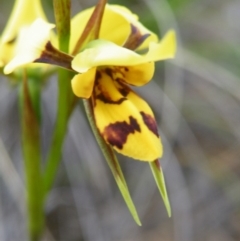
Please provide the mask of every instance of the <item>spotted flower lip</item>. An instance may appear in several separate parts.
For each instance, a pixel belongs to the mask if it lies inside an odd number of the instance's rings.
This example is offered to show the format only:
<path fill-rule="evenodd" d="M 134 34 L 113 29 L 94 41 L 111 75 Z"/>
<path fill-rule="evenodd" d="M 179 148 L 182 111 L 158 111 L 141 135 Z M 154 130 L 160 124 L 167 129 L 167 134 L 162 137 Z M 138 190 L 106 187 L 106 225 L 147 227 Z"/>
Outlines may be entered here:
<path fill-rule="evenodd" d="M 97 71 L 93 93 L 91 99 L 96 125 L 100 133 L 106 142 L 114 148 L 117 152 L 137 160 L 146 161 L 153 161 L 162 156 L 163 150 L 161 142 L 159 138 L 156 122 L 152 111 L 148 104 L 138 95 L 116 77 L 112 69 L 101 69 Z"/>
<path fill-rule="evenodd" d="M 11 14 L 8 22 L 2 34 L 0 41 L 0 67 L 2 67 L 8 63 L 16 53 L 15 49 L 18 41 L 19 36 L 23 34 L 31 23 L 37 18 L 41 18 L 47 20 L 43 10 L 40 0 L 16 0 L 13 10 Z"/>

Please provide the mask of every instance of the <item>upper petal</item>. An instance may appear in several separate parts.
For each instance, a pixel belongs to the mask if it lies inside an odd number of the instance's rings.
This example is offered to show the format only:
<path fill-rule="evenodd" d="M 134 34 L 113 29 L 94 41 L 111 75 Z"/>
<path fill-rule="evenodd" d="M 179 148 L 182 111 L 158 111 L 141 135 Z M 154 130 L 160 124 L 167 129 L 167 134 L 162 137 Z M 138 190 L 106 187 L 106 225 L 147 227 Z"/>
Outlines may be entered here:
<path fill-rule="evenodd" d="M 174 57 L 176 50 L 176 46 L 175 31 L 169 31 L 165 36 L 160 43 L 151 42 L 147 53 L 143 55 L 138 54 L 130 50 L 119 46 L 111 42 L 106 41 L 102 40 L 95 40 L 90 42 L 86 47 L 86 49 L 77 55 L 75 57 L 72 63 L 72 68 L 77 71 L 81 73 L 85 72 L 89 69 L 96 66 L 131 66 L 143 64 L 148 62 L 162 60 Z"/>
<path fill-rule="evenodd" d="M 162 146 L 157 131 L 157 127 L 155 119 L 151 110 L 147 103 L 138 96 L 126 86 L 114 81 L 108 74 L 103 71 L 101 72 L 94 88 L 94 96 L 93 94 L 94 102 L 93 107 L 96 124 L 101 134 L 107 143 L 109 143 L 115 150 L 124 155 L 143 161 L 153 161 L 162 156 Z"/>
<path fill-rule="evenodd" d="M 107 4 L 103 15 L 99 37 L 99 38 L 113 42 L 121 47 L 131 33 L 131 24 L 138 28 L 142 35 L 149 34 L 148 38 L 141 47 L 147 47 L 150 41 L 158 42 L 157 36 L 152 32 L 143 26 L 138 20 L 138 16 L 134 14 L 128 9 L 125 7 L 117 5 L 113 5 Z M 91 8 L 81 12 L 74 17 L 71 22 L 71 37 L 70 46 L 71 52 L 74 47 L 77 41 L 81 35 L 83 31 L 85 26 L 89 19 L 93 11 L 93 8 Z"/>
<path fill-rule="evenodd" d="M 138 47 L 138 51 L 139 50 L 147 48 L 150 42 L 158 42 L 158 38 L 157 35 L 148 29 L 140 22 L 139 23 L 139 19 L 137 15 L 132 13 L 130 10 L 122 6 L 117 5 L 113 5 L 116 6 L 115 11 L 125 17 L 129 23 L 130 24 L 131 24 L 139 30 L 142 36 L 143 35 L 147 34 L 149 35 L 147 39 Z"/>

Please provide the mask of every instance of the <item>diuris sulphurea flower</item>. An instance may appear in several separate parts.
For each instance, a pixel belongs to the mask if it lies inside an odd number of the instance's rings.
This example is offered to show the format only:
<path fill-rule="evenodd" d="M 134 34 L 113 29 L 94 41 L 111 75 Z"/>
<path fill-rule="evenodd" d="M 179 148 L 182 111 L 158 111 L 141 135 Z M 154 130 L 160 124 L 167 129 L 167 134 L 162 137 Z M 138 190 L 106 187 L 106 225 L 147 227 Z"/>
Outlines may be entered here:
<path fill-rule="evenodd" d="M 81 98 L 91 99 L 91 103 L 97 128 L 106 142 L 114 148 L 117 152 L 135 159 L 151 162 L 154 161 L 162 156 L 162 145 L 158 134 L 156 121 L 152 111 L 148 104 L 137 94 L 128 85 L 139 86 L 145 85 L 152 79 L 154 72 L 154 62 L 167 59 L 174 57 L 176 49 L 176 41 L 174 31 L 170 30 L 159 43 L 155 34 L 148 30 L 138 21 L 137 17 L 124 7 L 107 5 L 103 17 L 99 39 L 91 41 L 85 45 L 76 56 L 71 56 L 60 52 L 53 48 L 49 40 L 50 31 L 53 26 L 41 20 L 37 20 L 32 26 L 19 52 L 15 57 L 5 68 L 5 73 L 9 73 L 18 67 L 31 62 L 43 62 L 51 64 L 56 64 L 77 73 L 72 80 L 72 88 L 75 95 Z M 86 23 L 93 9 L 89 9 L 80 14 L 73 19 L 72 26 L 73 37 L 71 37 L 71 44 L 70 49 L 73 49 L 76 32 L 75 20 L 85 19 Z M 140 54 L 137 52 L 146 50 L 144 54 Z M 39 31 L 45 33 L 40 35 Z"/>
<path fill-rule="evenodd" d="M 84 50 L 75 57 L 72 62 L 72 68 L 81 74 L 76 75 L 72 81 L 72 87 L 75 94 L 82 98 L 91 98 L 92 106 L 97 127 L 106 142 L 112 146 L 115 150 L 127 156 L 144 161 L 153 161 L 162 156 L 162 146 L 158 135 L 157 126 L 152 110 L 146 102 L 138 95 L 130 89 L 128 85 L 141 86 L 150 81 L 154 72 L 154 61 L 173 57 L 175 50 L 175 36 L 171 30 L 160 43 L 150 43 L 148 51 L 145 55 L 140 55 L 133 51 L 110 42 L 102 40 L 96 40 L 89 43 Z"/>
<path fill-rule="evenodd" d="M 0 40 L 0 67 L 4 66 L 13 58 L 16 53 L 16 49 L 17 43 L 19 39 L 24 33 L 34 20 L 38 18 L 46 19 L 40 0 L 16 0 L 10 17 L 2 34 Z"/>

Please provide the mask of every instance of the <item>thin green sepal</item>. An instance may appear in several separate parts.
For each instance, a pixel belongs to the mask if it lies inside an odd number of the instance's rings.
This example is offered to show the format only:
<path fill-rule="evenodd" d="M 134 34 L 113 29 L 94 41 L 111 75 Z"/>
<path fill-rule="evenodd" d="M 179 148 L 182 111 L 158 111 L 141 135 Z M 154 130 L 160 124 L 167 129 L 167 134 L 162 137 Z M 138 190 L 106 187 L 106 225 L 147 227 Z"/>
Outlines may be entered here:
<path fill-rule="evenodd" d="M 162 197 L 169 217 L 171 217 L 171 208 L 169 200 L 165 183 L 164 175 L 163 174 L 162 169 L 157 159 L 153 162 L 149 162 L 150 167 L 154 177 L 156 183 Z"/>

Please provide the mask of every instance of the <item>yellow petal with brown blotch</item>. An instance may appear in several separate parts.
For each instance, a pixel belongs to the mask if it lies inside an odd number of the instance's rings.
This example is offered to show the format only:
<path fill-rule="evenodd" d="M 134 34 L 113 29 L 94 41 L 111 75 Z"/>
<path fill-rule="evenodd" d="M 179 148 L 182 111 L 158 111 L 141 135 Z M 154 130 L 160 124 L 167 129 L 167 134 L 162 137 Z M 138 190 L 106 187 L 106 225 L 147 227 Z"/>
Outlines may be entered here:
<path fill-rule="evenodd" d="M 159 138 L 157 130 L 157 125 L 151 109 L 146 102 L 137 95 L 129 88 L 125 85 L 115 80 L 105 71 L 101 70 L 97 75 L 96 81 L 94 89 L 93 100 L 94 115 L 97 126 L 101 134 L 107 143 L 109 144 L 118 152 L 129 157 L 143 161 L 153 161 L 162 156 L 162 145 Z"/>

